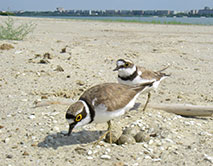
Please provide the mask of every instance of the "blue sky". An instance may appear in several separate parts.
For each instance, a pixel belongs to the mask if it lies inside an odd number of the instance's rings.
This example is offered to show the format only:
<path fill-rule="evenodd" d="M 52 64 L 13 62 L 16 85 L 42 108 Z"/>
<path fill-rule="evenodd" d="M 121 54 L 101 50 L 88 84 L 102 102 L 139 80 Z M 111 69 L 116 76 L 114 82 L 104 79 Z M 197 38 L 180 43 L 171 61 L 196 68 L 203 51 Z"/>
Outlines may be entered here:
<path fill-rule="evenodd" d="M 208 6 L 212 8 L 213 8 L 213 0 L 0 0 L 0 10 L 11 10 L 9 11 L 18 10 L 39 11 L 52 11 L 56 9 L 56 7 L 62 7 L 68 10 L 71 9 L 82 9 L 86 10 L 87 9 L 91 10 L 92 9 L 96 10 L 113 9 L 122 9 L 120 10 L 129 9 L 134 9 L 147 10 L 158 9 L 162 10 L 164 9 L 173 10 L 177 10 L 181 11 L 183 10 L 200 9 L 205 7 L 203 6 Z"/>

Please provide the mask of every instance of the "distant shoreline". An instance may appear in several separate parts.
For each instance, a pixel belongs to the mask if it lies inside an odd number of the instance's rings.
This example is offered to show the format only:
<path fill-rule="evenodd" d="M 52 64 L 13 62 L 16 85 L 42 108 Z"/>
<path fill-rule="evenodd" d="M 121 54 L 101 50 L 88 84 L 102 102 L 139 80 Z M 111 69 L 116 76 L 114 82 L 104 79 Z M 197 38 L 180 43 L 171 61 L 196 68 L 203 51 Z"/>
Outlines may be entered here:
<path fill-rule="evenodd" d="M 134 16 L 129 17 L 125 17 L 125 16 L 120 17 L 112 16 L 113 17 L 105 16 L 63 16 L 17 16 L 19 17 L 23 17 L 42 18 L 46 18 L 65 19 L 86 20 L 100 21 L 111 22 L 121 22 L 138 23 L 142 23 L 161 24 L 166 24 L 185 25 L 213 25 L 213 18 L 209 17 L 167 17 L 149 16 L 143 17 L 139 16 L 133 17 Z"/>

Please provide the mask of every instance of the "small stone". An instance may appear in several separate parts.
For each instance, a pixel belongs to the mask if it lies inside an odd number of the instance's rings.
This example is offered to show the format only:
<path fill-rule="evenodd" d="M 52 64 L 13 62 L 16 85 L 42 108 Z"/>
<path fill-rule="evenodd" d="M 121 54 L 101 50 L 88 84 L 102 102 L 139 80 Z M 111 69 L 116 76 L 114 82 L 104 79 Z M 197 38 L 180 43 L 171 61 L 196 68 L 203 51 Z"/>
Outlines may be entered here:
<path fill-rule="evenodd" d="M 151 160 L 155 162 L 161 161 L 161 159 L 159 158 L 155 158 Z"/>
<path fill-rule="evenodd" d="M 1 45 L 0 46 L 0 50 L 9 50 L 14 48 L 15 47 L 10 44 L 3 44 Z"/>
<path fill-rule="evenodd" d="M 44 53 L 43 58 L 44 59 L 52 59 L 52 58 L 51 54 L 47 52 L 48 53 Z"/>
<path fill-rule="evenodd" d="M 149 145 L 153 144 L 155 142 L 151 139 L 149 142 Z"/>
<path fill-rule="evenodd" d="M 20 101 L 26 102 L 29 100 L 27 99 L 23 99 Z"/>
<path fill-rule="evenodd" d="M 111 151 L 109 147 L 108 149 L 107 147 L 106 152 L 110 153 Z"/>
<path fill-rule="evenodd" d="M 31 119 L 35 119 L 35 115 L 29 115 L 28 118 Z"/>
<path fill-rule="evenodd" d="M 25 156 L 29 156 L 29 153 L 25 151 L 24 152 L 22 155 Z"/>
<path fill-rule="evenodd" d="M 93 153 L 90 149 L 87 154 L 89 155 L 93 155 L 91 154 Z"/>
<path fill-rule="evenodd" d="M 86 152 L 87 150 L 81 147 L 77 147 L 74 149 L 78 154 L 83 155 L 84 155 L 88 152 Z"/>
<path fill-rule="evenodd" d="M 38 144 L 34 143 L 30 145 L 33 147 L 38 146 L 36 145 Z"/>
<path fill-rule="evenodd" d="M 48 99 L 48 97 L 44 95 L 40 97 L 42 98 L 40 99 Z"/>
<path fill-rule="evenodd" d="M 42 64 L 46 64 L 51 63 L 49 61 L 45 59 L 41 59 L 38 63 Z"/>
<path fill-rule="evenodd" d="M 54 71 L 63 72 L 64 72 L 64 69 L 59 65 L 58 64 L 55 70 L 54 68 Z"/>
<path fill-rule="evenodd" d="M 0 125 L 0 129 L 4 128 L 4 126 Z"/>
<path fill-rule="evenodd" d="M 82 86 L 86 83 L 82 82 L 84 81 L 78 80 L 76 82 L 77 85 Z"/>
<path fill-rule="evenodd" d="M 61 49 L 61 53 L 66 53 L 66 47 Z"/>
<path fill-rule="evenodd" d="M 136 143 L 135 139 L 133 139 L 135 138 L 130 135 L 120 135 L 122 136 L 118 139 L 117 143 L 118 145 L 127 144 L 132 144 Z"/>
<path fill-rule="evenodd" d="M 6 138 L 4 141 L 7 145 L 8 142 L 9 144 L 10 138 Z"/>
<path fill-rule="evenodd" d="M 126 165 L 122 162 L 118 162 L 113 164 L 115 165 L 113 166 L 122 166 Z"/>
<path fill-rule="evenodd" d="M 142 132 L 137 133 L 134 138 L 135 138 L 136 142 L 149 142 L 150 138 L 150 136 L 146 134 L 147 133 L 140 131 Z"/>
<path fill-rule="evenodd" d="M 88 156 L 87 158 L 88 160 L 92 160 L 94 158 L 92 156 Z"/>
<path fill-rule="evenodd" d="M 110 160 L 111 158 L 111 156 L 107 155 L 102 155 L 101 158 L 102 159 Z"/>
<path fill-rule="evenodd" d="M 54 131 L 59 132 L 60 131 L 59 127 L 55 126 L 54 129 Z"/>
<path fill-rule="evenodd" d="M 14 157 L 13 156 L 9 154 L 10 155 L 6 155 L 6 158 L 10 159 Z"/>

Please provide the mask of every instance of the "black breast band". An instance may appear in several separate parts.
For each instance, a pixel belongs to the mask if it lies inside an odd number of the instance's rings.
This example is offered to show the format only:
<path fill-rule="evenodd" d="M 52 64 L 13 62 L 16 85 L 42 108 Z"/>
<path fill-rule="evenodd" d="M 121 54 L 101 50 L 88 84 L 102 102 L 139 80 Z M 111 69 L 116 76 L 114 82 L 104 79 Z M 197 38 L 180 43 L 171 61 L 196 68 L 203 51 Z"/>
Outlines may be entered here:
<path fill-rule="evenodd" d="M 91 106 L 84 98 L 82 98 L 78 99 L 84 101 L 87 105 L 89 109 L 90 115 L 90 117 L 91 119 L 89 123 L 93 122 L 94 120 L 95 115 L 95 111 L 94 110 Z"/>
<path fill-rule="evenodd" d="M 137 74 L 137 68 L 136 70 L 132 75 L 124 77 L 118 75 L 118 76 L 121 80 L 128 81 L 129 80 L 130 81 L 134 80 L 135 77 L 137 77 L 138 72 Z"/>

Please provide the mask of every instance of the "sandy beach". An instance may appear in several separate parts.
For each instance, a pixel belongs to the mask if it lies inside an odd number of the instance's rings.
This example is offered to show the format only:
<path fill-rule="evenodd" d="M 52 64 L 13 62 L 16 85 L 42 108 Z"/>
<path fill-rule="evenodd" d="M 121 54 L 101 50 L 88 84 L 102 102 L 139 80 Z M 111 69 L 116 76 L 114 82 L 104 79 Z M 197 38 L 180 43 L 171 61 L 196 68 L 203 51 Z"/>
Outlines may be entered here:
<path fill-rule="evenodd" d="M 0 40 L 0 44 L 11 44 L 14 48 L 6 50 L 0 48 L 0 166 L 14 166 L 31 165 L 35 166 L 52 165 L 64 166 L 68 165 L 91 166 L 95 165 L 108 166 L 148 166 L 167 165 L 180 166 L 184 165 L 189 166 L 197 165 L 202 166 L 208 166 L 213 165 L 213 117 L 184 117 L 149 108 L 143 113 L 141 108 L 131 110 L 121 117 L 113 120 L 113 125 L 124 129 L 125 127 L 136 128 L 145 133 L 150 139 L 140 143 L 134 143 L 119 145 L 102 142 L 103 146 L 93 146 L 93 142 L 106 130 L 108 124 L 90 124 L 81 129 L 76 129 L 70 137 L 62 135 L 68 131 L 68 124 L 65 119 L 65 115 L 68 105 L 54 105 L 34 108 L 34 103 L 42 101 L 76 101 L 85 89 L 97 84 L 107 82 L 117 82 L 117 73 L 113 71 L 117 59 L 121 58 L 130 59 L 138 65 L 157 71 L 170 64 L 170 66 L 165 72 L 172 75 L 160 84 L 157 92 L 152 92 L 150 103 L 172 103 L 181 104 L 185 103 L 206 106 L 213 105 L 213 26 L 185 25 L 167 25 L 132 23 L 110 22 L 38 18 L 25 18 L 13 17 L 17 23 L 33 22 L 36 26 L 35 30 L 22 41 L 16 41 Z M 137 99 L 137 103 L 144 104 L 147 96 L 143 94 Z M 8 18 L 0 16 L 0 23 Z"/>

